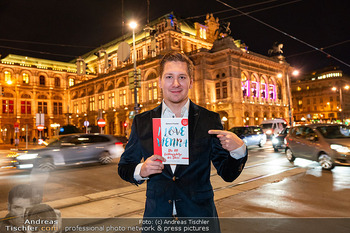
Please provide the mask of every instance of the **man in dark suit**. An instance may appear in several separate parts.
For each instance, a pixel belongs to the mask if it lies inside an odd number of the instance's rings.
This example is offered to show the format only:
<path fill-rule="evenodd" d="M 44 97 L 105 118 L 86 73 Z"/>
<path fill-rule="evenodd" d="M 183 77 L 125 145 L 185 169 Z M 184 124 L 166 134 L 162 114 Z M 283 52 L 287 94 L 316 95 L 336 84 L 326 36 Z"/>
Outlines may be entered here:
<path fill-rule="evenodd" d="M 231 182 L 239 176 L 247 159 L 247 151 L 243 141 L 234 134 L 228 131 L 223 131 L 219 114 L 212 112 L 193 103 L 188 97 L 188 92 L 193 83 L 193 64 L 189 58 L 179 53 L 171 53 L 165 55 L 160 63 L 160 73 L 159 84 L 163 93 L 163 103 L 154 109 L 135 116 L 133 123 L 129 140 L 118 166 L 119 175 L 125 180 L 138 185 L 147 179 L 146 203 L 144 217 L 218 217 L 213 198 L 213 189 L 210 182 L 210 170 L 212 162 L 220 176 L 227 182 Z M 163 117 L 167 118 L 188 117 L 189 127 L 189 165 L 164 165 L 165 158 L 159 155 L 155 155 L 153 149 L 152 118 L 160 118 Z"/>

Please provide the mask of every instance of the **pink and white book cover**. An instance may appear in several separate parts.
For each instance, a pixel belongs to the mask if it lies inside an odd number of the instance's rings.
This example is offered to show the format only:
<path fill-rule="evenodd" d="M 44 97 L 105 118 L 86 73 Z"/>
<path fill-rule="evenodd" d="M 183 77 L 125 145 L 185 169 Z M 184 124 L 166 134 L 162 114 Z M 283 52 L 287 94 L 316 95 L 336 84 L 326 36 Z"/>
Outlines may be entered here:
<path fill-rule="evenodd" d="M 154 154 L 163 156 L 167 160 L 163 164 L 189 165 L 189 156 L 188 133 L 188 118 L 153 118 L 153 140 Z"/>

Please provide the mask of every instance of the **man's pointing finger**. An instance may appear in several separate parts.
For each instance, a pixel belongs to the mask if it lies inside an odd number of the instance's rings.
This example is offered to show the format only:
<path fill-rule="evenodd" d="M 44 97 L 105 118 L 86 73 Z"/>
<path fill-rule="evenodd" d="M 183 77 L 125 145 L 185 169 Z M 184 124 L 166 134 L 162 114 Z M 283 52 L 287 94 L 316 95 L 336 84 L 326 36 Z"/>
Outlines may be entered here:
<path fill-rule="evenodd" d="M 227 135 L 229 133 L 227 131 L 221 130 L 209 130 L 208 133 L 211 134 L 223 135 Z"/>

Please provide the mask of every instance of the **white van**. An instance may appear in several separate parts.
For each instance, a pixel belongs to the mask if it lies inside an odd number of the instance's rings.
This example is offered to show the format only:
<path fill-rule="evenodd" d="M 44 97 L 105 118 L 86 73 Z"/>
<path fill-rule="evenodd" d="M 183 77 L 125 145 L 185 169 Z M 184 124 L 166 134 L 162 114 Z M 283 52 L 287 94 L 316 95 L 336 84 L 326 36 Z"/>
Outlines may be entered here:
<path fill-rule="evenodd" d="M 275 135 L 278 135 L 283 129 L 287 127 L 287 123 L 286 120 L 279 118 L 275 119 L 265 120 L 260 124 L 260 126 L 263 130 L 263 131 L 266 135 L 269 138 Z"/>

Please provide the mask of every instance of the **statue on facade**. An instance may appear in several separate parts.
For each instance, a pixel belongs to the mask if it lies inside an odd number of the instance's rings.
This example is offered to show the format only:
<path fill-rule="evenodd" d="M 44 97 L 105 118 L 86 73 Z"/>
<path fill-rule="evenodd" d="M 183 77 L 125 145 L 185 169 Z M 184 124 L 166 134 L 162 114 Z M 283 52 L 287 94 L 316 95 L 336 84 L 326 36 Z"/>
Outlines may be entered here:
<path fill-rule="evenodd" d="M 272 49 L 269 49 L 268 51 L 268 55 L 270 56 L 274 56 L 283 54 L 282 47 L 283 49 L 283 44 L 278 42 L 274 42 L 273 46 L 272 44 Z"/>
<path fill-rule="evenodd" d="M 231 34 L 230 23 L 231 22 L 224 22 L 220 24 L 218 29 L 215 32 L 215 36 L 216 34 L 217 39 L 221 39 L 227 37 Z"/>

